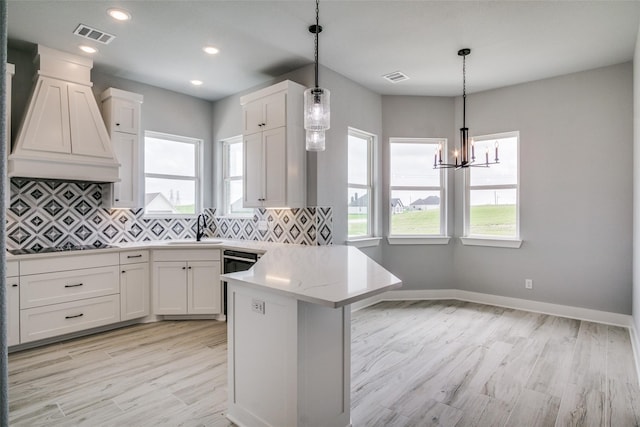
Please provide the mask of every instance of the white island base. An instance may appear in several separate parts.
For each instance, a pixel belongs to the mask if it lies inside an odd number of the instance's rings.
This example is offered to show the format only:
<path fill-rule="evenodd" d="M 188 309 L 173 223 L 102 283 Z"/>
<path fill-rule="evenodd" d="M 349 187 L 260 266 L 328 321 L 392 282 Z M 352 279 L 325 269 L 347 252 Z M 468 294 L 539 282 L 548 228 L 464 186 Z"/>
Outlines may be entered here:
<path fill-rule="evenodd" d="M 227 418 L 241 427 L 284 427 L 305 426 L 348 427 L 350 423 L 350 305 L 332 308 L 244 286 L 232 280 L 228 285 L 229 400 Z"/>
<path fill-rule="evenodd" d="M 227 418 L 242 427 L 350 427 L 350 304 L 401 285 L 400 280 L 354 247 L 332 246 L 309 247 L 293 245 L 283 245 L 272 248 L 248 271 L 225 274 L 221 277 L 228 282 L 228 342 L 229 392 Z"/>

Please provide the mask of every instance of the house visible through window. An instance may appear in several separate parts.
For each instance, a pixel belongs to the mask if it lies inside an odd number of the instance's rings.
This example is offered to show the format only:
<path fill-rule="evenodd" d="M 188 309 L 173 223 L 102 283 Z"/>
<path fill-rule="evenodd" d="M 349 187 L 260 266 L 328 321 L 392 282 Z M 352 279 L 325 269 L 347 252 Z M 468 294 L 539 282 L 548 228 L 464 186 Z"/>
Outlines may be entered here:
<path fill-rule="evenodd" d="M 223 141 L 223 193 L 224 215 L 239 215 L 248 216 L 253 213 L 253 209 L 249 208 L 243 208 L 243 141 L 241 136 Z"/>
<path fill-rule="evenodd" d="M 373 201 L 373 183 L 372 172 L 374 135 L 359 131 L 350 128 L 348 135 L 348 239 L 355 239 L 373 236 L 373 217 L 372 213 Z"/>
<path fill-rule="evenodd" d="M 201 151 L 202 140 L 148 131 L 145 131 L 145 215 L 164 216 L 193 215 L 199 212 L 201 204 Z"/>
<path fill-rule="evenodd" d="M 433 155 L 442 145 L 442 151 L 446 153 L 446 139 L 424 138 L 390 138 L 390 236 L 442 236 L 446 234 L 445 198 L 446 194 L 445 187 L 446 182 L 444 169 L 433 169 Z"/>
<path fill-rule="evenodd" d="M 491 237 L 519 239 L 519 183 L 518 160 L 519 132 L 510 132 L 500 134 L 474 137 L 476 162 L 481 162 L 486 158 L 492 161 L 497 151 L 500 163 L 486 167 L 474 167 L 467 169 L 465 201 L 465 235 L 469 237 Z"/>

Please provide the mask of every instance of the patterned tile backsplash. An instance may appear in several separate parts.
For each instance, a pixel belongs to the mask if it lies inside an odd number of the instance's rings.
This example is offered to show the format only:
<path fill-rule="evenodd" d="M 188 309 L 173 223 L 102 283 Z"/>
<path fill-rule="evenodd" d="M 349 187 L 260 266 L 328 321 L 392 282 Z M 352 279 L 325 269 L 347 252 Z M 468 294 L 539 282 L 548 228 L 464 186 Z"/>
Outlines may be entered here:
<path fill-rule="evenodd" d="M 145 218 L 143 209 L 106 209 L 101 207 L 102 193 L 102 184 L 77 182 L 41 181 L 13 178 L 11 182 L 11 199 L 7 214 L 7 249 L 36 249 L 47 247 L 90 245 L 98 247 L 114 243 L 140 241 L 195 238 L 195 218 L 177 218 L 167 219 Z M 207 218 L 207 233 L 209 237 L 317 245 L 332 245 L 332 209 L 325 207 L 309 207 L 302 209 L 256 209 L 252 218 L 233 218 L 217 217 L 214 209 L 205 209 L 203 213 Z M 267 231 L 258 230 L 258 221 L 266 221 Z"/>

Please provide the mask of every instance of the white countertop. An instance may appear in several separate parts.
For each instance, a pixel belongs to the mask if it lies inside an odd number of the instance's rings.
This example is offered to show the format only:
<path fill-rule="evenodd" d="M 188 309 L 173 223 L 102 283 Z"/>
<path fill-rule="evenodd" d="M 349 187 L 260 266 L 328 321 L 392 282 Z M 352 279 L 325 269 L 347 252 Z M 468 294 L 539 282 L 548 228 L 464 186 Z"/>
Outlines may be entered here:
<path fill-rule="evenodd" d="M 350 304 L 357 301 L 401 286 L 400 280 L 356 248 L 338 245 L 314 246 L 242 240 L 216 239 L 204 239 L 200 243 L 193 240 L 175 240 L 149 241 L 113 244 L 113 248 L 91 250 L 54 252 L 34 254 L 12 255 L 7 252 L 7 261 L 15 261 L 53 257 L 86 255 L 100 253 L 116 252 L 124 250 L 158 249 L 234 249 L 264 254 L 251 270 L 223 275 L 224 279 L 245 285 L 268 290 L 304 301 L 335 308 Z"/>
<path fill-rule="evenodd" d="M 300 300 L 335 308 L 350 304 L 357 301 L 401 286 L 400 280 L 356 248 L 345 246 L 317 246 L 280 245 L 270 248 L 251 270 L 221 275 L 227 280 L 262 289 L 267 288 L 271 291 Z"/>

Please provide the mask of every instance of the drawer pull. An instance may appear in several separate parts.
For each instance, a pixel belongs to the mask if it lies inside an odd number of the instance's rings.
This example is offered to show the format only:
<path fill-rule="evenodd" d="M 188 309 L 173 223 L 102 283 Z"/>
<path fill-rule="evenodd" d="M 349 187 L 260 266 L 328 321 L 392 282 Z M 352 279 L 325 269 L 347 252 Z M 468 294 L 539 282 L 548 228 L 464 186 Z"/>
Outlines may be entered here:
<path fill-rule="evenodd" d="M 128 259 L 137 258 L 141 258 L 142 256 L 142 254 L 137 254 L 139 255 L 128 255 L 127 257 Z"/>
<path fill-rule="evenodd" d="M 121 273 L 124 274 L 127 272 L 124 270 L 122 270 Z"/>
<path fill-rule="evenodd" d="M 65 284 L 65 288 L 71 288 L 76 287 L 83 286 L 83 283 L 78 283 L 80 284 L 66 285 Z"/>
<path fill-rule="evenodd" d="M 65 316 L 65 319 L 69 319 L 81 317 L 83 316 L 83 313 L 80 313 L 80 314 L 69 316 Z"/>
<path fill-rule="evenodd" d="M 10 286 L 14 287 L 18 287 L 18 284 L 13 284 Z"/>

